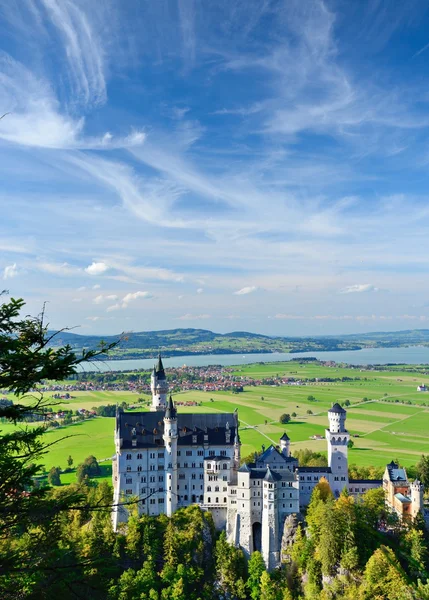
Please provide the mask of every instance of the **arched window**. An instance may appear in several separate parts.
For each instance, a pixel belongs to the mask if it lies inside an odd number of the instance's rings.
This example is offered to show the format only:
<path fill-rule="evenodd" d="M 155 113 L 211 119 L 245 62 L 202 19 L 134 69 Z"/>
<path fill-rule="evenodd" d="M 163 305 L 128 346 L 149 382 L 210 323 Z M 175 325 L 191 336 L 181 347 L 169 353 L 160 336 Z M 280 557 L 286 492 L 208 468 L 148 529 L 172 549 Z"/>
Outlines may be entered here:
<path fill-rule="evenodd" d="M 208 503 L 211 503 L 211 499 L 212 498 L 208 497 Z"/>
<path fill-rule="evenodd" d="M 223 463 L 223 470 L 227 470 L 228 466 L 227 463 Z"/>
<path fill-rule="evenodd" d="M 208 486 L 207 489 L 208 492 L 211 492 L 211 486 Z"/>
<path fill-rule="evenodd" d="M 219 502 L 219 498 L 217 496 L 216 498 L 216 504 L 220 503 Z"/>

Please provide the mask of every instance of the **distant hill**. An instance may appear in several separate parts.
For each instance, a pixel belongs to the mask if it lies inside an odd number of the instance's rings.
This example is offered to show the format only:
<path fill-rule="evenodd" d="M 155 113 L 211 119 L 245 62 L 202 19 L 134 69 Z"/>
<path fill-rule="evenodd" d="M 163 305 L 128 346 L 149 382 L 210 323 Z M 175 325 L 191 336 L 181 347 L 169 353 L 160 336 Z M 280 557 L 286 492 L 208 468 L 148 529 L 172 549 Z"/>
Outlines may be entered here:
<path fill-rule="evenodd" d="M 319 350 L 355 350 L 371 347 L 397 347 L 411 345 L 429 345 L 429 329 L 409 330 L 393 332 L 377 332 L 339 336 L 311 337 L 291 337 L 269 336 L 246 332 L 234 332 L 223 334 L 215 333 L 209 330 L 190 328 L 141 332 L 132 332 L 121 335 L 106 336 L 82 335 L 66 331 L 58 333 L 53 340 L 52 345 L 59 346 L 67 344 L 77 350 L 84 348 L 95 348 L 102 341 L 109 343 L 121 339 L 120 344 L 109 357 L 116 359 L 153 357 L 160 351 L 166 356 L 177 356 L 189 354 L 238 354 L 284 352 L 309 352 Z"/>

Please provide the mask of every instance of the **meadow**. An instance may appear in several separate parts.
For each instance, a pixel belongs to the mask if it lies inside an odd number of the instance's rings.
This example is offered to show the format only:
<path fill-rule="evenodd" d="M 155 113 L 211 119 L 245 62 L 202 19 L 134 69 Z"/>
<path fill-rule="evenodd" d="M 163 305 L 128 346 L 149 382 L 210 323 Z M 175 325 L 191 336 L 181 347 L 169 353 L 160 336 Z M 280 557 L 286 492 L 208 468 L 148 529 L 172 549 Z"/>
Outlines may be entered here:
<path fill-rule="evenodd" d="M 299 386 L 246 386 L 243 393 L 189 391 L 175 394 L 176 401 L 192 400 L 202 404 L 197 407 L 178 407 L 181 412 L 232 412 L 238 407 L 243 457 L 265 445 L 276 444 L 285 430 L 291 439 L 291 451 L 304 448 L 326 452 L 326 440 L 311 440 L 310 436 L 323 435 L 328 421 L 327 412 L 333 402 L 349 402 L 347 409 L 347 427 L 353 436 L 354 446 L 349 452 L 349 464 L 382 466 L 396 458 L 406 467 L 416 463 L 422 454 L 429 454 L 429 394 L 415 391 L 420 379 L 413 373 L 398 369 L 380 372 L 344 367 L 323 367 L 317 364 L 288 362 L 241 366 L 235 373 L 258 379 L 277 375 L 297 378 L 358 378 L 352 381 L 314 382 Z M 42 461 L 48 471 L 51 466 L 66 468 L 67 457 L 71 455 L 76 466 L 91 454 L 103 461 L 103 477 L 109 479 L 111 470 L 111 458 L 114 452 L 114 418 L 98 417 L 90 420 L 46 432 L 46 443 L 56 443 L 51 446 Z M 133 404 L 143 395 L 130 392 L 73 392 L 73 399 L 60 405 L 64 408 L 90 408 L 104 404 L 115 404 L 124 401 Z M 282 413 L 297 414 L 287 425 L 281 425 L 279 418 Z M 68 483 L 75 478 L 74 472 L 62 476 L 63 483 Z M 15 426 L 0 423 L 0 429 L 6 432 Z M 308 396 L 313 396 L 315 400 L 309 401 Z"/>

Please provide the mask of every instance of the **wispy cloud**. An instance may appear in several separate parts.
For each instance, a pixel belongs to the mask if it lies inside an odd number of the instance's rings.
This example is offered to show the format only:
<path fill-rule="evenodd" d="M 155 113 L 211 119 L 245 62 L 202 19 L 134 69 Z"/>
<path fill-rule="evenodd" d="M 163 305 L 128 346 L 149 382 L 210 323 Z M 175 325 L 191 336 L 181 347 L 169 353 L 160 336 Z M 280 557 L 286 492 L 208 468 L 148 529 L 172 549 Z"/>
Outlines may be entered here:
<path fill-rule="evenodd" d="M 196 320 L 203 320 L 212 318 L 210 314 L 192 314 L 188 313 L 177 318 L 178 320 L 182 320 L 186 321 L 191 320 L 191 321 Z"/>
<path fill-rule="evenodd" d="M 353 285 L 347 286 L 341 289 L 339 293 L 346 294 L 355 293 L 376 292 L 380 289 L 371 284 L 355 284 Z"/>
<path fill-rule="evenodd" d="M 245 295 L 250 294 L 256 291 L 257 291 L 258 288 L 255 286 L 246 286 L 234 292 L 233 291 L 234 295 Z"/>
<path fill-rule="evenodd" d="M 18 274 L 17 264 L 15 262 L 14 264 L 6 266 L 3 271 L 3 279 L 6 280 L 11 279 L 17 276 Z"/>
<path fill-rule="evenodd" d="M 86 272 L 91 275 L 100 275 L 106 272 L 109 268 L 110 267 L 103 262 L 93 262 L 87 267 L 85 269 Z"/>

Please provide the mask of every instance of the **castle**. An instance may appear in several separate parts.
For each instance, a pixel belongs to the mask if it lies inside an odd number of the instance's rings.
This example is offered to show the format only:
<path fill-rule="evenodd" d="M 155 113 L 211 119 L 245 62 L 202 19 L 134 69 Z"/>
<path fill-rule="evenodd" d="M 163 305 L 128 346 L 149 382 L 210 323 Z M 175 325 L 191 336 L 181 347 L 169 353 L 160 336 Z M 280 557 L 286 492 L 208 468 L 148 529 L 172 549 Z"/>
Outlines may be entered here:
<path fill-rule="evenodd" d="M 217 529 L 225 529 L 230 542 L 241 547 L 248 556 L 255 550 L 260 550 L 268 569 L 275 568 L 280 562 L 280 552 L 284 522 L 288 515 L 299 512 L 308 505 L 314 488 L 322 478 L 327 480 L 334 495 L 338 497 L 345 487 L 351 495 L 360 495 L 373 488 L 384 486 L 387 503 L 401 518 L 409 514 L 413 519 L 419 511 L 423 511 L 423 489 L 420 482 L 408 483 L 406 472 L 393 463 L 387 466 L 383 480 L 352 480 L 348 478 L 348 446 L 350 435 L 346 428 L 346 411 L 337 403 L 328 410 L 329 429 L 325 431 L 328 453 L 328 467 L 300 467 L 297 460 L 290 455 L 290 440 L 285 432 L 279 440 L 279 446 L 270 445 L 252 464 L 240 464 L 240 447 L 238 412 L 206 414 L 179 413 L 173 403 L 160 355 L 151 375 L 152 404 L 150 412 L 117 412 L 115 432 L 116 454 L 113 461 L 114 508 L 112 516 L 115 531 L 128 517 L 128 511 L 120 504 L 128 497 L 137 497 L 140 514 L 153 515 L 165 514 L 171 516 L 178 508 L 197 504 L 204 510 L 210 511 Z"/>

